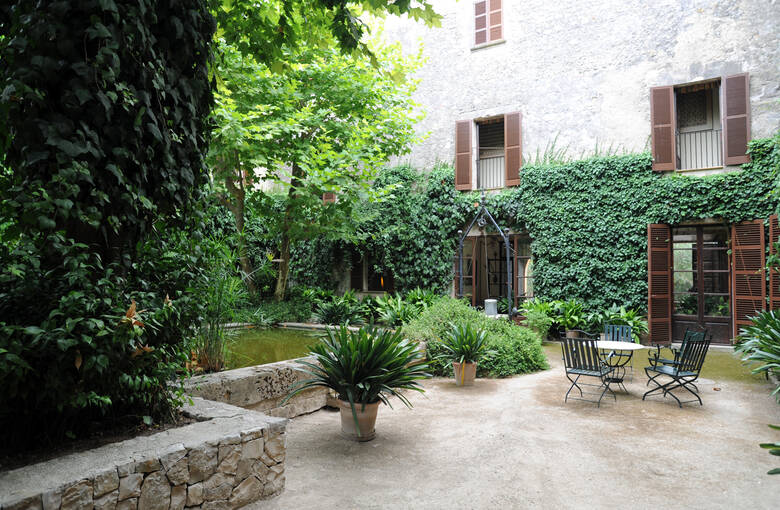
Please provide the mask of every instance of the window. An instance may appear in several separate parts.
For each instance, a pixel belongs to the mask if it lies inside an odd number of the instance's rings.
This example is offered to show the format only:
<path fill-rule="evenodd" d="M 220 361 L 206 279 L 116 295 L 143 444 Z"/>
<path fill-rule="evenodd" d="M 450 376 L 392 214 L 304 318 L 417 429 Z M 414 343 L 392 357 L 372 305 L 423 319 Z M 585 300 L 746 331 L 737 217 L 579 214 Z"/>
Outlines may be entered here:
<path fill-rule="evenodd" d="M 502 0 L 481 0 L 474 3 L 475 17 L 475 37 L 474 42 L 475 46 L 479 46 L 503 40 L 502 11 Z"/>
<path fill-rule="evenodd" d="M 745 73 L 718 79 L 683 85 L 655 87 L 650 91 L 651 109 L 651 131 L 653 162 L 653 169 L 657 171 L 688 170 L 717 168 L 726 165 L 738 165 L 748 162 L 747 145 L 750 138 L 749 101 L 749 75 Z"/>
<path fill-rule="evenodd" d="M 352 254 L 352 267 L 350 275 L 350 288 L 359 292 L 394 292 L 394 284 L 392 275 L 389 271 L 379 272 L 376 271 L 377 263 L 376 259 L 369 255 L 362 255 L 355 250 Z"/>
<path fill-rule="evenodd" d="M 519 111 L 486 119 L 466 120 L 456 122 L 455 185 L 457 190 L 471 190 L 475 186 L 479 189 L 494 189 L 506 186 L 517 186 L 520 182 L 520 171 L 522 163 L 522 130 L 521 125 L 522 117 Z M 476 172 L 473 179 L 472 168 L 476 168 Z M 476 147 L 472 146 L 476 137 Z"/>
<path fill-rule="evenodd" d="M 531 249 L 530 239 L 516 236 L 514 240 L 516 284 L 515 284 L 516 307 L 524 301 L 533 297 L 533 263 Z"/>

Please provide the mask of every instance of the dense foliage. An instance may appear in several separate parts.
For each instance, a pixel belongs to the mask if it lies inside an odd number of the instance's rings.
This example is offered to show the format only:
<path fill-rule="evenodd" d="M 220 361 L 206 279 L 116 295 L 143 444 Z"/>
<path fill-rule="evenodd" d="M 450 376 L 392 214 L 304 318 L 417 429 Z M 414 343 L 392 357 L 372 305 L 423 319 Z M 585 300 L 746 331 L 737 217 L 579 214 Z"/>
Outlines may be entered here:
<path fill-rule="evenodd" d="M 199 247 L 194 206 L 208 178 L 203 164 L 207 121 L 212 99 L 207 69 L 214 24 L 201 0 L 175 2 L 88 0 L 77 2 L 4 2 L 0 9 L 0 153 L 4 168 L 0 175 L 0 261 L 0 426 L 6 435 L 2 447 L 23 448 L 44 436 L 84 432 L 86 423 L 125 416 L 163 418 L 179 403 L 169 393 L 169 383 L 182 365 L 181 338 L 200 319 L 201 305 L 187 290 L 202 277 L 211 255 Z"/>
<path fill-rule="evenodd" d="M 780 310 L 761 311 L 751 319 L 751 324 L 741 329 L 736 348 L 737 352 L 743 353 L 743 361 L 753 366 L 753 373 L 764 373 L 780 379 Z M 771 394 L 776 396 L 780 402 L 780 382 Z"/>
<path fill-rule="evenodd" d="M 437 375 L 452 375 L 451 361 L 440 341 L 451 331 L 451 325 L 459 325 L 470 324 L 474 330 L 481 330 L 485 332 L 488 352 L 481 357 L 477 367 L 477 376 L 502 377 L 530 372 L 547 368 L 548 364 L 542 348 L 540 336 L 528 328 L 515 325 L 509 321 L 491 318 L 462 301 L 446 297 L 440 297 L 416 319 L 403 326 L 402 331 L 406 338 L 427 342 L 427 352 L 432 372 Z"/>

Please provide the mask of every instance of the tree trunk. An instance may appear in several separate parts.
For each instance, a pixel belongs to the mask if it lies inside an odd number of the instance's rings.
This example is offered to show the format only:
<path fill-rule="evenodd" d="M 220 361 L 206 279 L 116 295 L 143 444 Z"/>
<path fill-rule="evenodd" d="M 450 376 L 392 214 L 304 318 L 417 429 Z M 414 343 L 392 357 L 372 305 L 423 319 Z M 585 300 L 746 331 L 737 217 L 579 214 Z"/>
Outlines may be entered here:
<path fill-rule="evenodd" d="M 230 210 L 234 217 L 234 220 L 238 235 L 238 256 L 242 274 L 242 280 L 244 281 L 251 296 L 255 297 L 257 293 L 257 288 L 254 281 L 254 271 L 249 257 L 244 229 L 245 223 L 245 200 L 244 177 L 237 160 L 235 163 L 237 170 L 234 174 L 225 173 L 225 181 L 226 187 L 232 197 L 232 201 L 223 195 L 219 197 L 221 202 Z"/>
<path fill-rule="evenodd" d="M 291 184 L 288 194 L 288 198 L 281 230 L 280 253 L 280 260 L 274 297 L 276 301 L 282 301 L 285 297 L 290 265 L 290 230 L 294 212 L 293 202 L 297 195 L 297 187 L 300 186 L 303 175 L 303 171 L 295 162 L 292 166 Z"/>

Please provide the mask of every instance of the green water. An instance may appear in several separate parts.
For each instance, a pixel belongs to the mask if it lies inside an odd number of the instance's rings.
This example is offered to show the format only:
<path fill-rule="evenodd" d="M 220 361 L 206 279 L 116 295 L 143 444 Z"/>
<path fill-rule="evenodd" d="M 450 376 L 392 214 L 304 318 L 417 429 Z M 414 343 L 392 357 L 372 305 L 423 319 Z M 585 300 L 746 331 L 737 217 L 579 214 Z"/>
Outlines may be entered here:
<path fill-rule="evenodd" d="M 709 350 L 706 356 L 700 377 L 716 381 L 728 381 L 748 383 L 766 383 L 765 376 L 751 374 L 751 368 L 742 364 L 739 356 L 731 352 Z M 643 350 L 635 352 L 632 362 L 635 372 L 648 365 L 647 356 L 649 352 L 654 352 L 655 348 L 651 350 Z M 544 342 L 544 349 L 549 360 L 561 360 L 561 344 L 550 342 Z M 670 355 L 669 351 L 665 349 L 661 352 Z"/>
<path fill-rule="evenodd" d="M 231 339 L 228 345 L 228 368 L 230 369 L 269 363 L 302 357 L 309 353 L 309 346 L 317 342 L 324 332 L 318 331 L 299 330 L 282 328 L 274 328 L 270 329 L 248 329 L 239 333 Z"/>

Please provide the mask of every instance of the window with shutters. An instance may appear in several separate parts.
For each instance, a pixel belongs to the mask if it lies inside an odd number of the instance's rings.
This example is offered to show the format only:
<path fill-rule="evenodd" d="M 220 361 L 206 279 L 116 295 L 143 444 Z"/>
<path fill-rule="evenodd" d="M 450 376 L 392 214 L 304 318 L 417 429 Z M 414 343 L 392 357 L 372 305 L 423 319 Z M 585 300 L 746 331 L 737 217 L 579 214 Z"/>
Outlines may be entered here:
<path fill-rule="evenodd" d="M 504 116 L 498 118 L 476 122 L 478 144 L 477 149 L 477 189 L 492 189 L 504 187 L 505 144 L 504 139 Z"/>
<path fill-rule="evenodd" d="M 475 31 L 474 42 L 475 47 L 480 47 L 504 41 L 503 40 L 503 17 L 502 0 L 479 0 L 474 3 L 474 27 Z"/>
<path fill-rule="evenodd" d="M 651 132 L 653 159 L 653 169 L 657 171 L 719 169 L 725 165 L 736 165 L 748 162 L 747 145 L 750 138 L 749 91 L 748 73 L 690 84 L 655 87 L 650 91 L 651 111 Z"/>

